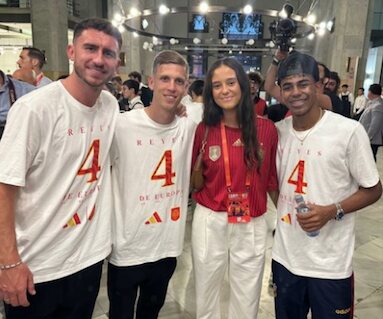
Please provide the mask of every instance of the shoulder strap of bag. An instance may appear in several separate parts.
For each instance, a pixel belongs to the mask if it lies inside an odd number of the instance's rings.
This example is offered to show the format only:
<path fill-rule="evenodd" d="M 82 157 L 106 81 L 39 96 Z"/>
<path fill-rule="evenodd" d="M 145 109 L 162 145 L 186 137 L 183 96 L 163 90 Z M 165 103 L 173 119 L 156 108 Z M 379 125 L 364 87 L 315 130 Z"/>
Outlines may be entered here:
<path fill-rule="evenodd" d="M 201 170 L 202 166 L 202 157 L 205 151 L 205 147 L 207 143 L 207 140 L 209 129 L 208 125 L 207 127 L 206 125 L 205 130 L 203 140 L 202 140 L 200 149 L 194 165 L 193 170 L 196 171 Z"/>
<path fill-rule="evenodd" d="M 198 153 L 203 154 L 205 151 L 205 147 L 207 143 L 207 139 L 209 130 L 209 126 L 205 126 L 205 130 L 203 139 L 201 145 L 200 152 Z"/>
<path fill-rule="evenodd" d="M 135 102 L 131 107 L 131 109 L 134 109 L 135 106 L 139 104 L 140 105 L 144 106 L 143 103 L 142 103 L 139 101 Z"/>
<path fill-rule="evenodd" d="M 9 90 L 8 88 L 9 96 L 10 106 L 12 106 L 15 102 L 17 99 L 14 85 L 10 77 L 8 77 L 8 82 Z M 5 82 L 5 76 L 3 72 L 1 70 L 0 72 L 0 76 L 4 79 L 4 84 Z"/>

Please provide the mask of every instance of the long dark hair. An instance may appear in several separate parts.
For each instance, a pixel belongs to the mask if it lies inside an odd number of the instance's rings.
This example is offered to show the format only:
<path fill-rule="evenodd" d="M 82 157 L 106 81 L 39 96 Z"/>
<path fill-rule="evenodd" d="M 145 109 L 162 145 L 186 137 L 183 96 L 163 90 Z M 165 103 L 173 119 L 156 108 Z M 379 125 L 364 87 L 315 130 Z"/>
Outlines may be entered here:
<path fill-rule="evenodd" d="M 222 58 L 224 59 L 217 60 L 210 68 L 205 79 L 205 85 L 203 95 L 204 106 L 203 123 L 208 126 L 215 126 L 220 122 L 223 116 L 223 110 L 215 103 L 212 93 L 212 79 L 214 71 L 221 66 L 224 65 L 235 71 L 237 79 L 241 89 L 241 98 L 236 109 L 237 121 L 242 133 L 242 137 L 244 145 L 244 158 L 246 166 L 250 169 L 256 164 L 259 169 L 261 162 L 261 158 L 260 149 L 257 137 L 255 123 L 254 105 L 251 99 L 249 79 L 242 66 L 238 61 L 233 58 Z"/>

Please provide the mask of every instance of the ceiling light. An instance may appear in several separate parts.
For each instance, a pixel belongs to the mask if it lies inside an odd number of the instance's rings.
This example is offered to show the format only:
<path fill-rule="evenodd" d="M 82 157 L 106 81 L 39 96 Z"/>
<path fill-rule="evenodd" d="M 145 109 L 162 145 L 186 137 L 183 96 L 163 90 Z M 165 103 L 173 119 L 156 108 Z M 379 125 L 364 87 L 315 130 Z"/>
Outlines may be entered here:
<path fill-rule="evenodd" d="M 165 14 L 169 13 L 170 9 L 165 5 L 163 4 L 159 6 L 159 10 L 160 14 Z"/>
<path fill-rule="evenodd" d="M 324 28 L 320 28 L 317 30 L 317 34 L 320 36 L 322 36 L 326 33 L 326 29 Z"/>
<path fill-rule="evenodd" d="M 198 38 L 194 38 L 193 41 L 193 43 L 197 45 L 201 43 L 201 40 Z"/>
<path fill-rule="evenodd" d="M 138 9 L 134 7 L 132 7 L 129 12 L 132 17 L 136 17 L 136 16 L 140 15 L 140 13 Z"/>
<path fill-rule="evenodd" d="M 315 34 L 314 33 L 310 33 L 307 37 L 309 40 L 313 40 L 315 38 Z"/>
<path fill-rule="evenodd" d="M 123 25 L 119 25 L 118 28 L 119 32 L 121 33 L 125 31 L 125 29 Z"/>
<path fill-rule="evenodd" d="M 331 33 L 335 31 L 334 30 L 335 18 L 333 18 L 327 22 L 326 26 L 327 30 Z"/>
<path fill-rule="evenodd" d="M 248 14 L 247 15 L 252 13 L 253 11 L 253 9 L 251 5 L 246 5 L 243 9 L 244 14 Z"/>
<path fill-rule="evenodd" d="M 141 25 L 142 23 L 142 28 L 145 30 L 149 25 L 148 21 L 146 20 L 148 19 L 143 19 Z"/>
<path fill-rule="evenodd" d="M 118 22 L 121 22 L 122 20 L 122 15 L 120 13 L 116 13 L 114 16 L 114 20 Z"/>
<path fill-rule="evenodd" d="M 199 7 L 199 11 L 202 13 L 207 13 L 209 9 L 209 6 L 207 2 L 204 1 L 200 3 Z"/>
<path fill-rule="evenodd" d="M 323 36 L 326 32 L 326 22 L 321 22 L 320 24 L 316 26 L 316 31 L 318 35 Z"/>
<path fill-rule="evenodd" d="M 226 45 L 228 43 L 228 39 L 226 38 L 222 38 L 221 41 L 222 44 Z"/>
<path fill-rule="evenodd" d="M 134 38 L 138 38 L 138 36 L 139 36 L 137 32 L 134 32 L 132 33 Z"/>
<path fill-rule="evenodd" d="M 316 21 L 316 15 L 311 13 L 311 14 L 308 15 L 306 19 L 306 22 L 309 24 L 314 24 Z"/>

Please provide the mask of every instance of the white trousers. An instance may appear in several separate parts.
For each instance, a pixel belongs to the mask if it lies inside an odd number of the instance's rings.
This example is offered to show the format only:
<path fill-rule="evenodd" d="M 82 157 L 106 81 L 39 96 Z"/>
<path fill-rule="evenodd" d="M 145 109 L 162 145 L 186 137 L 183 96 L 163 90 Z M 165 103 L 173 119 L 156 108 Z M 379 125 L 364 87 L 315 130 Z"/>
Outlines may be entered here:
<path fill-rule="evenodd" d="M 193 218 L 192 233 L 192 249 L 193 263 L 196 291 L 196 309 L 197 319 L 220 319 L 220 292 L 227 266 L 230 287 L 228 319 L 257 319 L 264 267 L 267 230 L 267 226 L 264 216 L 252 218 L 250 223 L 242 224 L 229 224 L 226 212 L 215 212 L 197 203 Z"/>

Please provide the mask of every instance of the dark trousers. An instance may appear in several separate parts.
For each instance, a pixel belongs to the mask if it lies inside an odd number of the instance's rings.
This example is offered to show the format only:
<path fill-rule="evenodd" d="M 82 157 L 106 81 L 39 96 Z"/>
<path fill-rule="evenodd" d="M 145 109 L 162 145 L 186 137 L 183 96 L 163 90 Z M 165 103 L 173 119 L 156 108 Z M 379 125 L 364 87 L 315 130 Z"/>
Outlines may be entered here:
<path fill-rule="evenodd" d="M 371 147 L 373 154 L 375 162 L 377 161 L 377 156 L 378 148 L 382 145 L 371 144 Z"/>
<path fill-rule="evenodd" d="M 275 311 L 277 319 L 306 319 L 310 308 L 313 319 L 352 319 L 354 306 L 354 279 L 353 274 L 351 277 L 343 279 L 323 279 L 298 276 L 293 274 L 280 264 L 272 259 L 273 284 L 275 293 Z"/>
<path fill-rule="evenodd" d="M 95 303 L 99 289 L 102 270 L 102 261 L 72 275 L 52 281 L 41 283 L 35 285 L 36 293 L 34 296 L 28 295 L 28 299 L 30 303 L 30 307 L 15 307 L 5 304 L 6 319 L 91 319 Z"/>
<path fill-rule="evenodd" d="M 177 260 L 173 258 L 165 258 L 155 262 L 132 266 L 122 267 L 115 266 L 109 263 L 108 268 L 108 293 L 110 304 L 109 319 L 156 319 L 165 301 L 169 281 L 175 271 Z M 134 312 L 138 291 L 139 293 L 136 309 L 136 315 L 134 318 Z"/>

